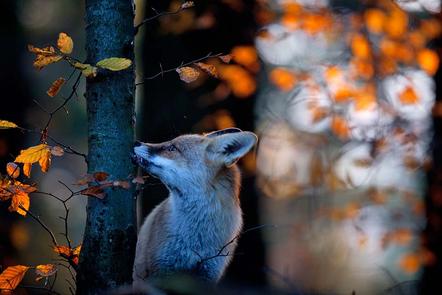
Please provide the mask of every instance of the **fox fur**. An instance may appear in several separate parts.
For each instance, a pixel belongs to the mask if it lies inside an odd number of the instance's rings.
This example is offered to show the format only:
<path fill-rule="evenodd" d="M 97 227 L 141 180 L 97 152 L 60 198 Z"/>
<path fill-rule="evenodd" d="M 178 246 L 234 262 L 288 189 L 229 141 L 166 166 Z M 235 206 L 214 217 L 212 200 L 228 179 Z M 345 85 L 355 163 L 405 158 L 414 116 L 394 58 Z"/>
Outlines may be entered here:
<path fill-rule="evenodd" d="M 139 231 L 133 273 L 134 285 L 145 282 L 149 278 L 161 277 L 179 273 L 187 273 L 208 281 L 217 282 L 223 275 L 232 258 L 242 226 L 242 214 L 239 197 L 240 183 L 240 173 L 235 163 L 251 149 L 258 140 L 253 132 L 245 132 L 235 128 L 230 128 L 203 135 L 184 135 L 160 144 L 135 143 L 133 160 L 150 174 L 160 179 L 168 188 L 169 196 L 148 215 Z"/>

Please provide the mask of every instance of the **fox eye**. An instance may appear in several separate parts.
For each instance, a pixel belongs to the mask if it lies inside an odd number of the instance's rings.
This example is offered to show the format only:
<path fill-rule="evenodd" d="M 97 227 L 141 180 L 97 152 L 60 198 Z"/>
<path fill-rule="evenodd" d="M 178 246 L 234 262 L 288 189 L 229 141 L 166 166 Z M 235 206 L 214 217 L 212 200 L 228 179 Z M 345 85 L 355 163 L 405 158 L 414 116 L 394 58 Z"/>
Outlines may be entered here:
<path fill-rule="evenodd" d="M 177 151 L 177 149 L 175 145 L 172 144 L 170 145 L 166 148 L 168 150 L 166 151 L 172 152 Z"/>

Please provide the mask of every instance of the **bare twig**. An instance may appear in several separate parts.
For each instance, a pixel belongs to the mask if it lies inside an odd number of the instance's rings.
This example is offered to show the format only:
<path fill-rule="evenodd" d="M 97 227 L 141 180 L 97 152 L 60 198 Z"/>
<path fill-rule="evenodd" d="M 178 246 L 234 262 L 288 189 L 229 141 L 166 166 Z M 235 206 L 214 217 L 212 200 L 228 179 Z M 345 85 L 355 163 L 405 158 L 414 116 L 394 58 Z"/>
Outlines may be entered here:
<path fill-rule="evenodd" d="M 170 11 L 158 12 L 156 9 L 152 8 L 152 9 L 155 13 L 155 15 L 145 19 L 138 24 L 133 28 L 135 29 L 134 34 L 137 34 L 139 30 L 139 28 L 145 24 L 158 18 L 164 16 L 170 15 L 174 15 L 179 13 L 182 11 L 190 8 L 194 6 L 192 5 L 181 5 L 178 9 L 174 11 Z"/>
<path fill-rule="evenodd" d="M 18 207 L 28 214 L 41 225 L 44 229 L 50 236 L 54 245 L 54 246 L 58 246 L 58 243 L 54 234 L 53 233 L 45 223 L 41 220 L 39 216 L 33 214 L 33 213 L 26 209 L 21 205 Z"/>
<path fill-rule="evenodd" d="M 191 65 L 191 64 L 199 62 L 204 60 L 208 58 L 214 57 L 218 57 L 223 55 L 222 53 L 214 54 L 212 54 L 211 52 L 206 55 L 206 56 L 187 62 L 186 63 L 182 62 L 179 66 L 172 68 L 164 70 L 162 68 L 160 65 L 161 71 L 154 75 L 147 77 L 143 79 L 144 81 L 135 83 L 136 86 L 144 84 L 144 82 L 145 80 L 149 80 L 159 77 L 157 76 L 162 76 L 163 74 L 175 71 L 179 68 L 182 67 Z"/>

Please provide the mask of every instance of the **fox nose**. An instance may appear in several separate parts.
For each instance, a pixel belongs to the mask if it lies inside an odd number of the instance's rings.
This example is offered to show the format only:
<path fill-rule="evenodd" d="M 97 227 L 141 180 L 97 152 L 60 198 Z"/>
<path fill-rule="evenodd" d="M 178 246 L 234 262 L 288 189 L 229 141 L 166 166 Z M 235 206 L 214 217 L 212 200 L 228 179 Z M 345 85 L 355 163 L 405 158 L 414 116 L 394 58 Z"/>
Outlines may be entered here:
<path fill-rule="evenodd" d="M 143 144 L 139 141 L 135 141 L 134 146 L 134 147 L 138 147 L 139 146 Z"/>

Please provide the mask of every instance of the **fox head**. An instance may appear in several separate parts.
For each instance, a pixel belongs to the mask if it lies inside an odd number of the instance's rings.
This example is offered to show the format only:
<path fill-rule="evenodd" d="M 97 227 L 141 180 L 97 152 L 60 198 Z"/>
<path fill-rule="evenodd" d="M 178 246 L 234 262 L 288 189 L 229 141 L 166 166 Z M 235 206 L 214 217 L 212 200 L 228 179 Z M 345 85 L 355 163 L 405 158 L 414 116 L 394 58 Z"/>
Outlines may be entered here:
<path fill-rule="evenodd" d="M 166 185 L 170 188 L 176 188 L 180 190 L 187 190 L 188 187 L 201 187 L 205 184 L 211 184 L 215 179 L 220 171 L 230 168 L 254 146 L 257 141 L 257 137 L 254 133 L 245 131 L 235 128 L 230 128 L 218 131 L 203 135 L 184 135 L 166 142 L 155 144 L 135 142 L 133 160 L 147 172 L 152 175 L 158 178 Z"/>

